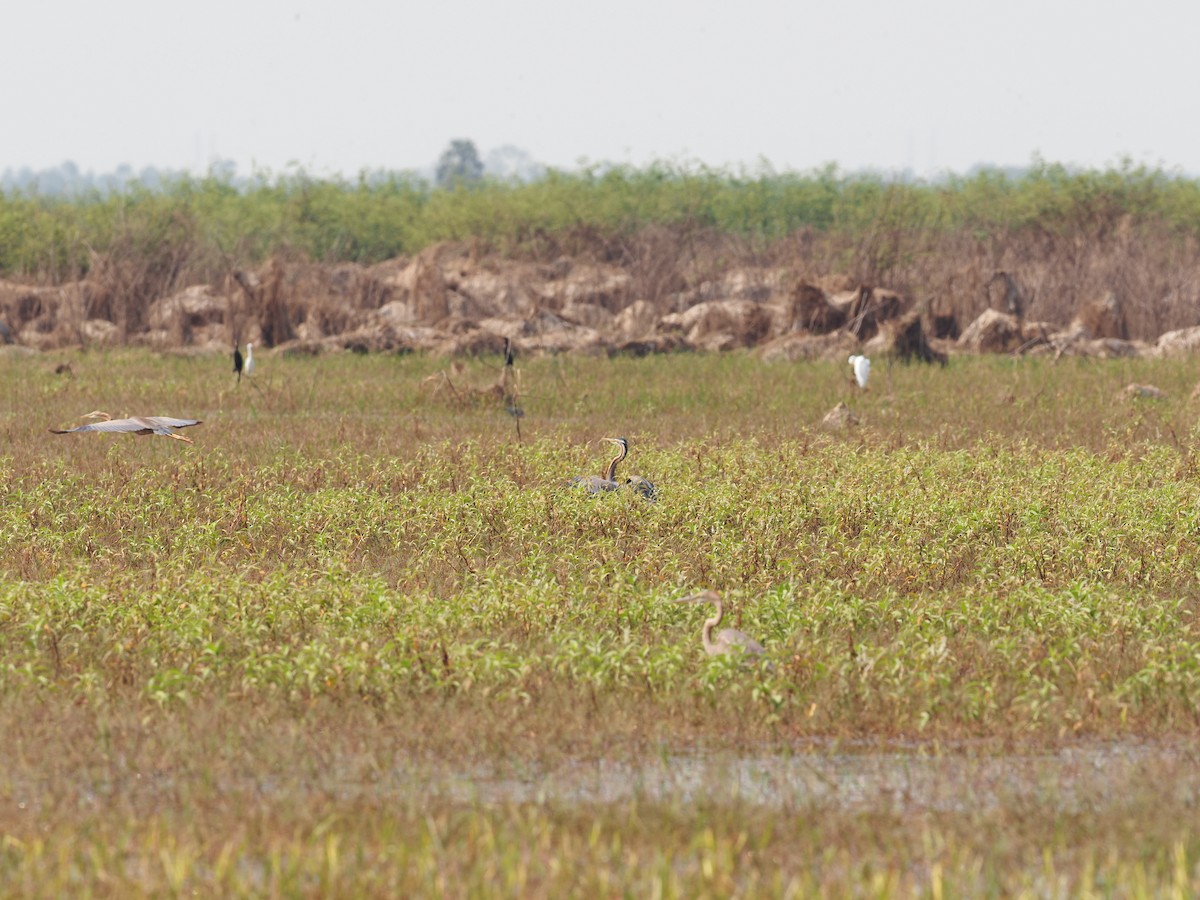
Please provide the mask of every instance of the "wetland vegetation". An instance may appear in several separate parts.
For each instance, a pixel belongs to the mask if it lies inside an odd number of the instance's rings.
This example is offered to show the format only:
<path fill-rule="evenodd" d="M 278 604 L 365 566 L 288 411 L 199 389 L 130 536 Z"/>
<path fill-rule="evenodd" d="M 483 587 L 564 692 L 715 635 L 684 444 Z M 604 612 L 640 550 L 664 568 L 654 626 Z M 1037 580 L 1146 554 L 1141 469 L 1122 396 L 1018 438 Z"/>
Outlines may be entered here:
<path fill-rule="evenodd" d="M 748 354 L 521 360 L 522 442 L 501 403 L 462 404 L 421 384 L 445 363 L 421 356 L 262 357 L 253 384 L 236 387 L 226 359 L 120 352 L 71 356 L 72 374 L 55 374 L 56 357 L 0 360 L 3 497 L 0 511 L 0 884 L 23 895 L 568 895 L 749 896 L 966 894 L 1135 895 L 1200 890 L 1200 773 L 1194 743 L 1200 721 L 1200 476 L 1194 450 L 1200 428 L 1192 360 L 954 358 L 948 368 L 875 364 L 869 392 L 854 387 L 845 363 L 767 364 Z M 669 601 L 705 587 L 724 593 L 729 623 L 764 643 L 774 667 L 749 669 L 702 653 L 699 610 Z M 195 445 L 135 435 L 49 434 L 99 406 L 114 414 L 196 416 Z M 630 438 L 628 468 L 657 484 L 655 504 L 624 491 L 593 498 L 565 486 L 573 476 L 600 472 L 612 436 Z M 830 432 L 820 419 L 839 399 L 851 404 L 862 425 Z M 483 358 L 462 376 L 493 382 L 502 360 Z M 1128 383 L 1155 383 L 1166 399 L 1128 399 Z"/>

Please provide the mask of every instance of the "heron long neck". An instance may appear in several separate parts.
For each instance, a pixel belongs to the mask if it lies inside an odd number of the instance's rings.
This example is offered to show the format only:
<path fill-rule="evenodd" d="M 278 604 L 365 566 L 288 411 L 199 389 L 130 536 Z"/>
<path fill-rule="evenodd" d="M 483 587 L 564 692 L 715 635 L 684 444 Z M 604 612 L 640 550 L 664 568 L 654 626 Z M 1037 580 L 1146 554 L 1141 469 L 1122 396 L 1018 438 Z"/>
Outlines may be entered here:
<path fill-rule="evenodd" d="M 702 631 L 702 642 L 706 653 L 713 654 L 717 649 L 712 640 L 712 632 L 721 622 L 723 618 L 723 606 L 720 600 L 713 601 L 717 613 L 712 617 L 705 620 Z"/>
<path fill-rule="evenodd" d="M 606 473 L 606 478 L 609 482 L 615 480 L 616 467 L 619 462 L 624 459 L 627 453 L 627 446 L 621 445 L 620 451 L 609 464 Z"/>

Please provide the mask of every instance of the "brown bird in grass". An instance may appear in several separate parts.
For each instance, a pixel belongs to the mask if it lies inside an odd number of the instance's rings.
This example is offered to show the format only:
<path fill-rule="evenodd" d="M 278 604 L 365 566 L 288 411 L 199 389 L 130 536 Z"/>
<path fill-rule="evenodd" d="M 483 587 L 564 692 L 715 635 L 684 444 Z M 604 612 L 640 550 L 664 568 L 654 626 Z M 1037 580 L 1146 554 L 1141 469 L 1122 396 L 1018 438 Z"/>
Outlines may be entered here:
<path fill-rule="evenodd" d="M 171 430 L 201 424 L 201 420 L 157 416 L 145 417 L 132 417 L 114 420 L 106 413 L 99 410 L 88 414 L 83 418 L 94 418 L 102 420 L 65 430 L 50 429 L 51 433 L 62 434 L 81 432 L 98 432 L 131 433 L 142 435 L 154 434 L 169 437 L 189 443 L 194 443 L 191 439 L 175 433 Z"/>
<path fill-rule="evenodd" d="M 711 589 L 674 601 L 678 603 L 710 603 L 715 606 L 716 614 L 712 617 L 705 620 L 702 631 L 702 641 L 705 652 L 710 656 L 724 655 L 738 653 L 747 658 L 756 659 L 764 656 L 766 651 L 762 644 L 741 631 L 734 629 L 723 629 L 713 639 L 713 630 L 721 623 L 724 613 L 722 600 L 719 594 Z"/>
<path fill-rule="evenodd" d="M 603 440 L 617 445 L 620 449 L 617 454 L 610 462 L 603 476 L 581 476 L 575 478 L 569 483 L 574 486 L 583 486 L 589 494 L 596 495 L 604 492 L 615 491 L 624 486 L 632 490 L 647 500 L 653 502 L 656 498 L 656 491 L 652 483 L 640 476 L 629 477 L 623 484 L 616 480 L 616 465 L 627 457 L 629 448 L 628 439 L 623 438 L 604 438 Z"/>
<path fill-rule="evenodd" d="M 604 438 L 603 440 L 617 445 L 621 448 L 609 464 L 603 476 L 580 476 L 572 479 L 571 484 L 584 487 L 590 495 L 604 492 L 617 490 L 619 486 L 615 479 L 616 465 L 627 456 L 628 446 L 626 439 Z"/>
<path fill-rule="evenodd" d="M 620 490 L 623 486 L 652 502 L 655 498 L 654 486 L 640 475 L 634 475 L 623 482 L 617 481 L 617 464 L 629 455 L 629 441 L 624 438 L 604 438 L 608 443 L 617 445 L 620 449 L 609 464 L 604 475 L 583 475 L 571 479 L 571 486 L 582 486 L 590 495 Z"/>

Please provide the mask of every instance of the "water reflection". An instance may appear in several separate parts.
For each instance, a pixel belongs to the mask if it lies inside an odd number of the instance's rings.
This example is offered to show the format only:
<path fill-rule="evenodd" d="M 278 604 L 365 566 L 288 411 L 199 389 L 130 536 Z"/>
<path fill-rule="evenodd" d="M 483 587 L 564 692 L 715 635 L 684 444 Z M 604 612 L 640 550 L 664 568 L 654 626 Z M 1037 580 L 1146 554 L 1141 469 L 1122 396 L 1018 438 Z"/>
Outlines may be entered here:
<path fill-rule="evenodd" d="M 1025 801 L 1071 813 L 1119 802 L 1122 794 L 1152 775 L 1156 783 L 1169 779 L 1176 799 L 1194 799 L 1200 792 L 1200 761 L 1189 748 L 1133 743 L 1085 745 L 1043 754 L 998 755 L 885 753 L 838 753 L 738 754 L 723 752 L 668 753 L 639 762 L 600 760 L 549 767 L 477 767 L 466 771 L 434 766 L 395 774 L 404 781 L 418 780 L 425 795 L 478 804 L 538 802 L 611 803 L 634 798 L 659 802 L 736 802 L 786 808 L 819 806 L 901 812 L 982 810 Z"/>

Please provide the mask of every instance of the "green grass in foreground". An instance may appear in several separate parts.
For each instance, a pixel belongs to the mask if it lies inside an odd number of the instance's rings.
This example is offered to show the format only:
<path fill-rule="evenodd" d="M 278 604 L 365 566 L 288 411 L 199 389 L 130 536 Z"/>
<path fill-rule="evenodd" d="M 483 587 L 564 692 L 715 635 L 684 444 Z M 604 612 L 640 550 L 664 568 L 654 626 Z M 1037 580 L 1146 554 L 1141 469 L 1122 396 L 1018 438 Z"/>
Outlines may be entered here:
<path fill-rule="evenodd" d="M 53 361 L 4 363 L 0 528 L 0 879 L 22 893 L 512 894 L 798 895 L 808 893 L 1132 893 L 1200 889 L 1194 753 L 1200 700 L 1199 557 L 1193 363 L 956 359 L 948 369 L 876 366 L 871 392 L 858 394 L 839 364 L 765 365 L 746 355 L 525 362 L 521 445 L 501 408 L 456 408 L 419 385 L 440 363 L 420 358 L 263 359 L 256 388 L 233 389 L 224 360 L 166 359 L 132 353 L 74 359 L 75 379 L 53 376 Z M 625 792 L 610 801 L 559 787 L 490 796 L 476 788 L 498 777 L 528 785 L 578 764 L 685 767 L 678 754 L 826 760 L 881 750 L 902 768 L 924 755 L 1005 760 L 999 787 L 967 776 L 962 799 L 868 789 L 860 797 L 796 795 L 780 807 L 713 790 Z M 725 592 L 731 623 L 766 643 L 775 668 L 756 672 L 702 656 L 699 611 L 669 601 L 702 586 Z M 196 415 L 195 446 L 149 437 L 46 434 L 100 405 L 115 414 Z M 651 477 L 662 496 L 653 506 L 625 494 L 591 499 L 563 487 L 571 476 L 601 470 L 611 434 L 634 443 L 625 471 Z M 1029 759 L 1114 742 L 1118 759 L 1153 748 L 1127 772 L 1106 759 L 1051 779 Z M 865 422 L 844 435 L 823 431 L 820 416 L 844 398 Z M 1170 396 L 1157 404 L 1114 399 L 1129 381 L 1154 382 Z M 482 385 L 497 373 L 480 362 L 473 375 Z"/>

